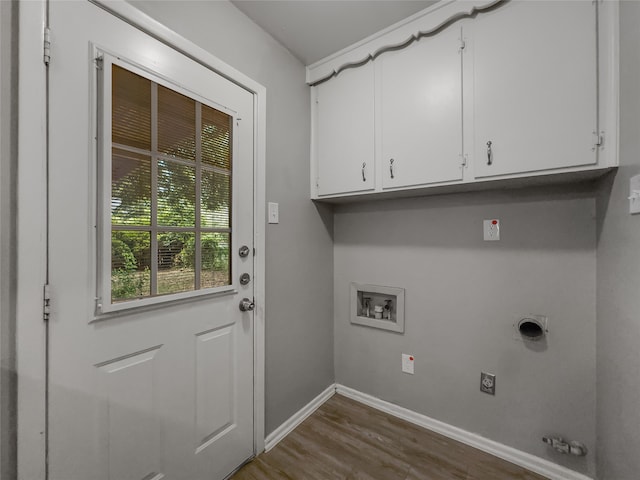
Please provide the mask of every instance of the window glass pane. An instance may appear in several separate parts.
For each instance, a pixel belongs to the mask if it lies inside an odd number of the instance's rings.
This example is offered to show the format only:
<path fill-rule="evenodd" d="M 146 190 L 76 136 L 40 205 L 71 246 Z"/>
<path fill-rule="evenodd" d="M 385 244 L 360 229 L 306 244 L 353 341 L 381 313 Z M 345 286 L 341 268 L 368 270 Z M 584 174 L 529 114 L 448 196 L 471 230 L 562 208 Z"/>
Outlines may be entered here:
<path fill-rule="evenodd" d="M 130 231 L 113 231 L 111 241 L 111 295 L 113 303 L 133 298 L 146 297 L 150 295 L 150 232 Z"/>
<path fill-rule="evenodd" d="M 195 101 L 174 91 L 158 85 L 158 151 L 164 154 L 195 161 L 196 153 L 195 137 L 196 139 Z"/>
<path fill-rule="evenodd" d="M 219 167 L 227 170 L 231 170 L 231 125 L 232 117 L 224 113 L 202 104 L 202 163 Z"/>
<path fill-rule="evenodd" d="M 193 261 L 193 253 L 190 257 L 189 250 L 193 251 L 193 245 L 195 245 L 195 234 L 182 232 L 164 232 L 158 234 L 158 280 L 157 285 L 158 295 L 190 291 L 195 289 L 195 271 Z"/>
<path fill-rule="evenodd" d="M 169 226 L 195 226 L 195 168 L 165 160 L 158 160 L 158 225 Z"/>
<path fill-rule="evenodd" d="M 112 142 L 147 150 L 151 150 L 151 81 L 113 64 L 112 73 Z"/>
<path fill-rule="evenodd" d="M 201 226 L 205 228 L 230 228 L 231 203 L 231 179 L 230 175 L 212 171 L 203 170 L 201 182 Z"/>
<path fill-rule="evenodd" d="M 111 256 L 111 290 L 112 304 L 134 299 L 232 285 L 230 245 L 232 237 L 232 145 L 233 117 L 115 65 L 112 69 L 112 129 L 111 228 L 111 245 L 105 244 L 106 254 Z"/>
<path fill-rule="evenodd" d="M 112 158 L 112 177 L 111 214 L 112 224 L 123 225 L 150 225 L 151 213 L 151 165 L 149 156 L 134 153 L 114 148 Z"/>
<path fill-rule="evenodd" d="M 231 285 L 230 243 L 230 234 L 226 233 L 202 233 L 201 238 L 201 253 L 202 257 L 201 274 L 201 288 L 207 288 Z"/>

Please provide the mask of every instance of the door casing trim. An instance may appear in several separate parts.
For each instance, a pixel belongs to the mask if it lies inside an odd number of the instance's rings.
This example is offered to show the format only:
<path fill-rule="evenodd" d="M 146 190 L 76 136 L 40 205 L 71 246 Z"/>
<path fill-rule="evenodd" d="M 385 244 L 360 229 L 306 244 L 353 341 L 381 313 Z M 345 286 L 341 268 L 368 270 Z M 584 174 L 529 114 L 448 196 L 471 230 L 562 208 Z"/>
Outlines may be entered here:
<path fill-rule="evenodd" d="M 18 460 L 18 480 L 46 480 L 46 394 L 47 388 L 46 325 L 43 319 L 41 301 L 44 284 L 46 280 L 46 228 L 47 206 L 45 197 L 33 193 L 46 191 L 47 148 L 46 143 L 46 69 L 42 59 L 44 30 L 47 23 L 47 0 L 21 0 L 19 6 L 19 79 L 19 98 L 18 173 L 17 200 L 19 207 L 17 222 L 17 243 L 18 275 L 16 309 L 16 360 L 18 379 L 18 419 L 17 424 Z M 265 438 L 265 224 L 264 219 L 266 191 L 266 88 L 206 51 L 122 0 L 87 0 L 252 93 L 254 108 L 254 290 L 256 308 L 254 312 L 254 374 L 253 385 L 254 407 L 254 455 L 264 452 Z"/>

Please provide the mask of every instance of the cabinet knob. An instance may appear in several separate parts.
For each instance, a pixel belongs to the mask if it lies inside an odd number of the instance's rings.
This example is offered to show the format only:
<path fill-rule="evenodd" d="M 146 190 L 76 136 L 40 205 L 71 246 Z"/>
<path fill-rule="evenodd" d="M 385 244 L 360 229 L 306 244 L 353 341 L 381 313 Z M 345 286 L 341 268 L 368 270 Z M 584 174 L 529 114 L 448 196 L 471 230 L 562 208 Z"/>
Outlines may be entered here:
<path fill-rule="evenodd" d="M 487 147 L 487 165 L 492 165 L 492 159 L 493 161 L 492 154 L 492 141 L 489 141 L 486 143 Z"/>
<path fill-rule="evenodd" d="M 366 162 L 363 162 L 362 167 L 362 181 L 365 182 L 366 182 L 366 177 L 365 172 Z"/>
<path fill-rule="evenodd" d="M 394 165 L 394 160 L 392 157 L 390 160 L 390 178 L 392 179 L 396 178 L 394 176 L 394 170 L 393 163 Z"/>

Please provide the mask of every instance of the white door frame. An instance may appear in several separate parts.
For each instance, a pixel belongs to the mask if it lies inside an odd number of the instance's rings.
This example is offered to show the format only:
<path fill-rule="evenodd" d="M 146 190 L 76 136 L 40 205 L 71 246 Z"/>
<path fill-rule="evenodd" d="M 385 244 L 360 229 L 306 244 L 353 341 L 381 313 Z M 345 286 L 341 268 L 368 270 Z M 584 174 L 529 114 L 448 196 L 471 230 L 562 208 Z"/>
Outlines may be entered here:
<path fill-rule="evenodd" d="M 46 282 L 47 228 L 47 145 L 46 70 L 43 60 L 44 30 L 47 23 L 47 0 L 21 0 L 19 7 L 19 128 L 17 245 L 18 277 L 16 315 L 16 330 L 18 389 L 18 480 L 46 480 L 47 364 L 46 324 L 43 320 L 43 287 Z M 88 0 L 93 3 L 249 91 L 254 97 L 254 238 L 256 253 L 254 260 L 254 292 L 256 307 L 254 314 L 254 454 L 264 451 L 265 389 L 265 247 L 266 109 L 266 88 L 122 0 Z M 51 31 L 51 61 L 55 63 L 55 31 Z"/>

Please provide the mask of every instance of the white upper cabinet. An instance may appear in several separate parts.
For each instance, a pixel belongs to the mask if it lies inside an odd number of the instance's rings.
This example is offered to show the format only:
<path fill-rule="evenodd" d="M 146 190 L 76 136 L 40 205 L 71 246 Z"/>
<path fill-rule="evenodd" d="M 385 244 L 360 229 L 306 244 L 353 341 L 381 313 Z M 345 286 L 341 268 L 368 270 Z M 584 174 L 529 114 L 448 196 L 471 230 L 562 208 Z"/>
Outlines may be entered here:
<path fill-rule="evenodd" d="M 597 162 L 596 133 L 598 129 L 597 106 L 597 66 L 596 3 L 591 1 L 557 1 L 551 2 L 518 1 L 507 3 L 466 23 L 464 32 L 468 37 L 465 67 L 465 83 L 470 86 L 465 97 L 466 123 L 469 133 L 470 151 L 475 178 L 593 165 Z"/>
<path fill-rule="evenodd" d="M 379 107 L 377 136 L 380 142 L 382 187 L 386 189 L 462 180 L 462 96 L 461 32 L 459 27 L 454 27 L 436 35 L 423 38 L 402 50 L 383 53 L 376 60 L 378 87 L 377 103 Z"/>
<path fill-rule="evenodd" d="M 331 195 L 341 193 L 353 193 L 374 190 L 374 71 L 372 62 L 360 67 L 345 70 L 335 77 L 315 87 L 315 131 L 314 144 L 316 159 L 315 183 L 318 196 Z"/>
<path fill-rule="evenodd" d="M 450 191 L 595 178 L 618 164 L 618 60 L 619 10 L 617 1 L 567 0 L 542 1 L 530 0 L 445 0 L 363 41 L 307 67 L 307 80 L 312 86 L 312 119 L 311 197 L 324 199 L 371 195 L 385 198 Z"/>

